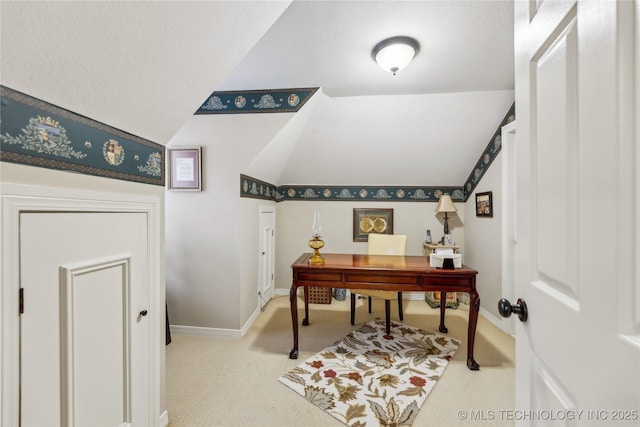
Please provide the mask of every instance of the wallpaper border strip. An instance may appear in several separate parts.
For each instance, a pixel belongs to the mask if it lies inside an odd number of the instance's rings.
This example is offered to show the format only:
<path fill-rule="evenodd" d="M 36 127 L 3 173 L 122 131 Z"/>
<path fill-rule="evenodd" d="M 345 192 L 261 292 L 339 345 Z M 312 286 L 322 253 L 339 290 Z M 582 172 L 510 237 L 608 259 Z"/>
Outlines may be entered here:
<path fill-rule="evenodd" d="M 501 150 L 501 131 L 503 126 L 515 120 L 515 102 L 514 102 L 497 128 L 482 154 L 472 170 L 464 185 L 465 194 L 464 198 L 465 202 L 471 195 L 477 186 L 481 179 L 495 159 Z"/>
<path fill-rule="evenodd" d="M 0 161 L 85 174 L 161 186 L 165 186 L 165 150 L 164 146 L 128 133 L 4 86 L 0 86 L 0 123 L 2 127 L 0 134 Z"/>
<path fill-rule="evenodd" d="M 462 187 L 456 187 L 448 186 L 444 187 L 426 186 L 322 186 L 297 185 L 283 185 L 276 188 L 276 202 L 291 200 L 352 201 L 378 201 L 401 202 L 437 202 L 442 193 L 449 193 L 454 201 L 463 201 L 464 195 Z"/>
<path fill-rule="evenodd" d="M 277 202 L 281 202 L 289 200 L 344 201 L 370 201 L 411 202 L 437 202 L 442 193 L 449 193 L 454 201 L 464 201 L 463 187 L 458 187 L 394 186 L 326 186 L 292 185 L 277 186 L 241 173 L 240 178 L 240 197 L 270 200 Z"/>
<path fill-rule="evenodd" d="M 241 197 L 269 200 L 276 201 L 276 186 L 272 184 L 241 174 L 240 179 Z"/>
<path fill-rule="evenodd" d="M 236 91 L 214 91 L 200 107 L 196 110 L 195 115 L 218 114 L 274 113 L 291 112 L 296 112 L 315 94 L 319 87 L 307 88 L 271 89 Z"/>

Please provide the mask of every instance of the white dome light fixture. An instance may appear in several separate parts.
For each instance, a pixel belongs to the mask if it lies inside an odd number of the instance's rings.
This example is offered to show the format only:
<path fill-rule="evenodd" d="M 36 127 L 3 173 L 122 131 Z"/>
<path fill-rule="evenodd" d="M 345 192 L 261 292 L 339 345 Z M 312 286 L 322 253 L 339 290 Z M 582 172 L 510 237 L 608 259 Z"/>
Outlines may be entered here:
<path fill-rule="evenodd" d="M 418 53 L 420 48 L 419 42 L 413 38 L 405 36 L 396 36 L 384 40 L 375 45 L 372 51 L 372 57 L 382 69 L 395 75 L 399 71 L 406 67 Z"/>

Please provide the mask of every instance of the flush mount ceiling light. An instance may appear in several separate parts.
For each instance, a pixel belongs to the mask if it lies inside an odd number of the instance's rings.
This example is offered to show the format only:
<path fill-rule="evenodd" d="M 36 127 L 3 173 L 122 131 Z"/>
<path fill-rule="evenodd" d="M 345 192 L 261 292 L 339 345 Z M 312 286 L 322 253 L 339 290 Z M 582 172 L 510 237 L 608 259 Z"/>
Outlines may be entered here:
<path fill-rule="evenodd" d="M 418 53 L 420 48 L 419 42 L 411 37 L 401 36 L 396 36 L 384 40 L 376 44 L 372 51 L 372 57 L 379 65 L 384 70 L 390 72 L 394 75 L 399 71 L 406 67 Z"/>

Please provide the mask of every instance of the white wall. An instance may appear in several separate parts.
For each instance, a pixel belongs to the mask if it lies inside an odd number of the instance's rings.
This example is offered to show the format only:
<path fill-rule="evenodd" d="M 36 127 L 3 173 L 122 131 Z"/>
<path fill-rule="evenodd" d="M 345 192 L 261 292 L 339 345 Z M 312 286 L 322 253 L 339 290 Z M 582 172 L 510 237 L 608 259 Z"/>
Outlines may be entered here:
<path fill-rule="evenodd" d="M 494 317 L 493 321 L 500 323 L 500 318 L 497 308 L 498 301 L 502 296 L 502 214 L 501 210 L 502 198 L 502 172 L 501 168 L 502 156 L 502 151 L 494 160 L 465 205 L 465 251 L 463 255 L 464 263 L 478 271 L 476 286 L 481 300 L 480 307 Z M 475 193 L 492 191 L 493 211 L 493 217 L 477 217 L 475 213 Z"/>
<path fill-rule="evenodd" d="M 292 280 L 291 264 L 304 252 L 312 252 L 307 243 L 311 237 L 311 230 L 314 210 L 319 210 L 322 227 L 322 237 L 326 244 L 320 253 L 367 253 L 367 242 L 353 242 L 353 208 L 394 208 L 394 234 L 408 234 L 407 255 L 422 255 L 426 229 L 430 229 L 434 240 L 441 238 L 443 234 L 443 219 L 435 214 L 436 203 L 428 202 L 358 202 L 338 201 L 332 202 L 288 201 L 277 204 L 276 288 L 281 292 L 290 288 Z M 464 204 L 455 203 L 458 213 L 449 218 L 449 229 L 464 253 L 464 232 L 463 225 L 465 221 Z"/>
<path fill-rule="evenodd" d="M 271 140 L 292 117 L 292 113 L 277 114 L 207 115 L 193 116 L 167 145 L 169 149 L 176 146 L 202 146 L 202 178 L 203 192 L 168 191 L 166 197 L 166 244 L 167 298 L 172 325 L 191 326 L 239 331 L 257 307 L 257 271 L 258 259 L 257 248 L 258 206 L 261 200 L 240 199 L 240 176 L 252 160 L 262 152 Z"/>
<path fill-rule="evenodd" d="M 111 192 L 133 194 L 147 194 L 157 196 L 164 199 L 165 190 L 163 186 L 158 186 L 94 176 L 30 166 L 21 165 L 12 163 L 2 162 L 0 165 L 0 182 L 15 183 L 44 186 L 62 187 L 104 192 Z"/>

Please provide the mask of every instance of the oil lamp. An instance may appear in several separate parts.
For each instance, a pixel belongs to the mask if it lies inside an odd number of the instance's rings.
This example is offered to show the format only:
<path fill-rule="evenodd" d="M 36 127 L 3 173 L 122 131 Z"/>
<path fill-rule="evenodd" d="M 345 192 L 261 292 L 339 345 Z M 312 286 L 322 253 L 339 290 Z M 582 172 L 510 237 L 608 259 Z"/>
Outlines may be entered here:
<path fill-rule="evenodd" d="M 316 210 L 314 213 L 312 229 L 312 238 L 308 244 L 314 251 L 308 262 L 312 265 L 324 265 L 324 258 L 320 255 L 319 250 L 324 246 L 324 242 L 321 238 L 320 234 L 321 230 L 320 219 L 320 213 Z"/>

